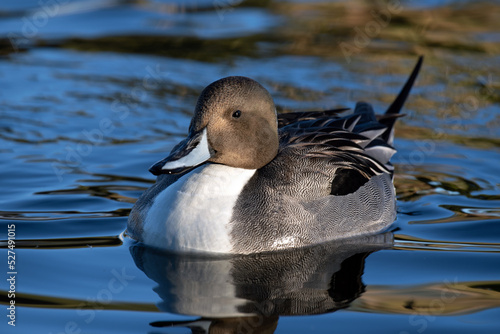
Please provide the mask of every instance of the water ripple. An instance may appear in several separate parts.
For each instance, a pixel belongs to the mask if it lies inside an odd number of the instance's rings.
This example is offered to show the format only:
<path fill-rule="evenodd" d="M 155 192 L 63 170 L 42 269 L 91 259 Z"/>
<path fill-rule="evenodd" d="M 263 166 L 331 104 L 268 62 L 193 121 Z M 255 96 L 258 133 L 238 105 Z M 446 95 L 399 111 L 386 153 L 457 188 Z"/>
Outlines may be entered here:
<path fill-rule="evenodd" d="M 401 234 L 395 234 L 394 249 L 418 251 L 435 251 L 458 252 L 470 252 L 493 253 L 500 253 L 500 243 L 491 243 L 469 242 L 454 242 L 438 240 L 428 240 Z"/>

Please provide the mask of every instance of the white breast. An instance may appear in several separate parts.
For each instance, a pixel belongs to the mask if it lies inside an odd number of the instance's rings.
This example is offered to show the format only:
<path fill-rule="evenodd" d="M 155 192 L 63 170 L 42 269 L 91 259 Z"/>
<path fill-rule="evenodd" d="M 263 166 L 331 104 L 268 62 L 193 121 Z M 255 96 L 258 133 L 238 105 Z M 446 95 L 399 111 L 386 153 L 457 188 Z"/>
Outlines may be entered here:
<path fill-rule="evenodd" d="M 254 174 L 256 170 L 241 169 L 215 164 L 206 164 L 195 169 L 182 177 L 159 194 L 155 199 L 148 213 L 143 226 L 143 242 L 148 245 L 175 251 L 190 251 L 230 253 L 232 248 L 229 235 L 230 231 L 229 223 L 231 218 L 234 205 L 241 191 L 248 181 Z"/>

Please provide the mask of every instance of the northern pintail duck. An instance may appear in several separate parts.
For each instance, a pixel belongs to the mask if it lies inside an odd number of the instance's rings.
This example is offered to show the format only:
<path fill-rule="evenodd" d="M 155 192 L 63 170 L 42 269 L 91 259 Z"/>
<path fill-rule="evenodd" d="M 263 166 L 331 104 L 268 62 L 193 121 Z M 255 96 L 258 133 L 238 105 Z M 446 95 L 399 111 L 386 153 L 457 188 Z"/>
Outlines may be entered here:
<path fill-rule="evenodd" d="M 151 167 L 150 172 L 158 176 L 156 183 L 142 194 L 134 206 L 129 217 L 127 231 L 131 237 L 147 245 L 176 252 L 244 254 L 307 246 L 338 239 L 380 232 L 392 224 L 396 215 L 395 191 L 392 183 L 393 169 L 389 161 L 395 150 L 392 146 L 394 124 L 416 78 L 422 62 L 421 57 L 400 93 L 384 115 L 376 115 L 368 103 L 358 102 L 352 114 L 339 116 L 345 109 L 277 114 L 272 97 L 266 89 L 254 80 L 244 77 L 227 77 L 214 82 L 203 90 L 197 102 L 187 138 L 174 147 L 168 156 Z"/>

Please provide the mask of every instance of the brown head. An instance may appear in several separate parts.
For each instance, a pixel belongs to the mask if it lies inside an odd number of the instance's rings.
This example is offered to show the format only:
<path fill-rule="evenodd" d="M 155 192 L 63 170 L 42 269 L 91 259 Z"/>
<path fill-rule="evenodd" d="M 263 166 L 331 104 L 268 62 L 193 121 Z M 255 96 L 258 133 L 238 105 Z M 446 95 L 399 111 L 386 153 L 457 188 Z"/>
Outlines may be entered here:
<path fill-rule="evenodd" d="M 177 172 L 200 164 L 207 161 L 245 169 L 259 169 L 274 159 L 278 151 L 279 144 L 276 113 L 275 105 L 268 91 L 256 81 L 245 77 L 234 76 L 224 78 L 214 82 L 205 88 L 199 97 L 189 129 L 189 137 L 175 147 L 168 157 L 154 165 L 150 170 L 154 174 Z"/>

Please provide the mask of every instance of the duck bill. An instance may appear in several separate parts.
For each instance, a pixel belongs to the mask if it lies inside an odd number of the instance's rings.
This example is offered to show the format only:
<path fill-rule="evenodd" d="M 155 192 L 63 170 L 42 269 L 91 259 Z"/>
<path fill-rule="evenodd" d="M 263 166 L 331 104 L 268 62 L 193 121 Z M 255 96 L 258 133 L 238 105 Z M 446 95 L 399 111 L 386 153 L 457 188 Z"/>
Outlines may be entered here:
<path fill-rule="evenodd" d="M 168 157 L 155 163 L 149 170 L 153 175 L 168 174 L 177 174 L 197 166 L 205 162 L 213 156 L 215 152 L 210 146 L 207 139 L 207 131 L 205 127 L 204 129 L 191 133 L 188 138 L 179 143 L 172 151 Z"/>

